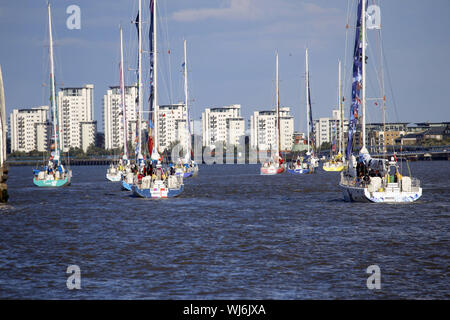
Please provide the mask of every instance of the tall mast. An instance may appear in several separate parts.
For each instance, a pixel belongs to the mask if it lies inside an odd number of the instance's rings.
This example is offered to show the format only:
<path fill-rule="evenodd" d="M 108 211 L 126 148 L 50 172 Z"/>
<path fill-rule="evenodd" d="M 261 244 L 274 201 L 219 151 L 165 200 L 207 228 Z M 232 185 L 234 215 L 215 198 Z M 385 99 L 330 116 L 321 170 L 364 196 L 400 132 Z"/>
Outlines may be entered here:
<path fill-rule="evenodd" d="M 51 12 L 50 3 L 48 3 L 48 8 L 49 30 L 49 45 L 50 67 L 50 71 L 51 93 L 51 105 L 53 113 L 53 126 L 54 136 L 55 150 L 55 154 L 58 155 L 60 150 L 58 133 L 57 132 L 57 121 L 56 112 L 55 91 L 54 68 L 53 45 L 52 31 L 52 27 Z"/>
<path fill-rule="evenodd" d="M 276 94 L 277 114 L 277 148 L 278 148 L 277 152 L 278 154 L 276 155 L 280 156 L 281 152 L 281 146 L 280 127 L 280 112 L 279 93 L 279 83 L 278 64 L 278 51 L 276 54 Z"/>
<path fill-rule="evenodd" d="M 190 119 L 188 105 L 188 85 L 187 64 L 187 49 L 186 40 L 184 40 L 184 83 L 186 115 L 187 135 L 187 150 L 186 159 L 190 159 L 191 145 L 191 140 L 190 123 Z"/>
<path fill-rule="evenodd" d="M 382 104 L 383 113 L 382 111 L 383 123 L 383 142 L 382 151 L 380 152 L 385 153 L 386 151 L 386 101 L 385 90 L 384 73 L 383 60 L 384 62 L 383 51 L 381 47 L 380 54 L 380 60 L 379 64 L 380 66 L 380 72 L 382 96 L 383 101 Z M 381 27 L 380 30 L 378 34 L 378 41 L 380 41 L 380 46 L 382 46 L 381 41 Z"/>
<path fill-rule="evenodd" d="M 363 149 L 365 152 L 366 148 L 366 127 L 365 129 L 366 121 L 366 85 L 365 81 L 366 75 L 366 68 L 365 63 L 366 53 L 366 0 L 362 0 L 361 26 L 362 38 L 361 37 L 362 45 L 362 58 L 361 56 L 362 62 L 362 94 L 361 98 L 362 102 L 362 129 Z"/>
<path fill-rule="evenodd" d="M 308 154 L 310 151 L 310 130 L 309 125 L 310 127 L 309 118 L 309 79 L 308 60 L 308 50 L 306 47 L 305 56 L 305 73 L 306 93 L 306 104 L 307 114 L 306 112 L 307 120 L 307 136 Z"/>
<path fill-rule="evenodd" d="M 154 109 L 153 107 L 154 113 L 154 149 L 156 150 L 156 154 L 159 154 L 158 149 L 159 148 L 158 143 L 158 131 L 159 121 L 158 117 L 159 113 L 158 98 L 158 61 L 157 38 L 157 0 L 153 0 L 153 44 L 154 68 L 153 74 L 154 80 Z"/>
<path fill-rule="evenodd" d="M 1 145 L 0 152 L 0 167 L 3 167 L 4 163 L 6 160 L 6 121 L 5 104 L 4 87 L 3 82 L 1 64 L 0 67 L 0 147 Z"/>
<path fill-rule="evenodd" d="M 128 141 L 127 137 L 128 133 L 128 129 L 126 115 L 125 95 L 124 80 L 123 58 L 123 42 L 122 27 L 120 27 L 120 79 L 121 101 L 122 105 L 123 121 L 123 132 L 124 150 L 123 148 L 124 155 L 128 160 Z"/>
<path fill-rule="evenodd" d="M 339 153 L 341 153 L 342 155 L 343 149 L 343 111 L 342 100 L 341 81 L 341 62 L 339 59 L 338 68 L 338 96 L 339 116 L 339 132 L 340 130 L 339 139 Z"/>
<path fill-rule="evenodd" d="M 139 4 L 138 13 L 139 17 L 138 24 L 138 102 L 139 114 L 137 127 L 138 129 L 138 141 L 139 151 L 138 158 L 142 158 L 142 132 L 141 128 L 142 122 L 142 114 L 143 110 L 142 107 L 143 101 L 142 78 L 142 24 L 141 0 L 139 0 Z"/>

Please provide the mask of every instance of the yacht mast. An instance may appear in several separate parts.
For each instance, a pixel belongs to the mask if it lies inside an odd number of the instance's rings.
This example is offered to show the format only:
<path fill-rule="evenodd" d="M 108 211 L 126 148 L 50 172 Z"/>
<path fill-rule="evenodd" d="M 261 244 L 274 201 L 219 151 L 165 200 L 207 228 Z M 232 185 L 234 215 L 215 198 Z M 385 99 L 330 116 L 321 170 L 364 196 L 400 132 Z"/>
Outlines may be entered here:
<path fill-rule="evenodd" d="M 191 147 L 191 140 L 190 121 L 188 105 L 188 85 L 187 64 L 187 47 L 186 40 L 184 40 L 184 86 L 186 115 L 187 137 L 187 144 L 186 159 L 190 159 Z"/>
<path fill-rule="evenodd" d="M 5 105 L 4 86 L 3 84 L 2 69 L 0 64 L 0 169 L 4 167 L 3 166 L 6 160 L 6 122 Z"/>
<path fill-rule="evenodd" d="M 56 155 L 59 155 L 60 146 L 59 143 L 59 139 L 57 131 L 57 121 L 56 112 L 55 91 L 54 68 L 53 45 L 52 31 L 52 27 L 51 12 L 50 3 L 48 3 L 48 8 L 49 30 L 49 49 L 50 65 L 51 99 L 51 105 L 53 113 L 53 123 L 54 139 Z"/>
<path fill-rule="evenodd" d="M 124 80 L 123 58 L 123 42 L 122 27 L 120 27 L 120 82 L 121 100 L 122 104 L 123 122 L 123 133 L 124 149 L 123 147 L 124 157 L 125 155 L 127 160 L 128 158 L 128 138 L 127 140 L 128 129 L 126 115 L 125 95 Z"/>
<path fill-rule="evenodd" d="M 158 98 L 158 61 L 157 38 L 157 0 L 153 0 L 153 43 L 154 69 L 153 73 L 154 81 L 154 121 L 154 148 L 157 154 L 159 159 L 158 144 L 158 131 L 159 121 L 158 117 L 159 113 Z"/>
<path fill-rule="evenodd" d="M 362 93 L 361 97 L 362 103 L 362 133 L 363 145 L 362 150 L 366 151 L 366 106 L 366 67 L 366 28 L 366 0 L 362 0 L 361 26 L 362 38 L 361 36 L 362 50 L 362 58 L 361 56 L 362 62 Z"/>
<path fill-rule="evenodd" d="M 307 113 L 306 111 L 307 123 L 307 139 L 308 147 L 307 152 L 309 155 L 310 151 L 310 136 L 309 109 L 309 79 L 308 60 L 308 48 L 306 48 L 305 55 L 305 74 L 306 94 L 306 105 Z"/>
<path fill-rule="evenodd" d="M 342 154 L 343 150 L 343 130 L 344 126 L 343 121 L 343 108 L 342 101 L 341 80 L 341 62 L 339 59 L 338 68 L 338 95 L 339 115 L 339 133 L 340 131 L 339 138 L 339 153 Z"/>
<path fill-rule="evenodd" d="M 276 54 L 276 94 L 277 114 L 277 149 L 278 147 L 277 154 L 278 152 L 277 156 L 279 157 L 281 153 L 281 146 L 280 127 L 280 112 L 279 93 L 279 82 L 278 63 L 278 51 Z"/>
<path fill-rule="evenodd" d="M 143 100 L 142 79 L 142 19 L 141 4 L 142 6 L 141 0 L 139 0 L 139 4 L 138 13 L 139 17 L 138 24 L 138 102 L 139 114 L 137 127 L 138 131 L 138 140 L 139 150 L 138 159 L 142 157 L 142 132 L 141 128 L 142 122 L 142 114 L 143 110 L 142 109 Z"/>

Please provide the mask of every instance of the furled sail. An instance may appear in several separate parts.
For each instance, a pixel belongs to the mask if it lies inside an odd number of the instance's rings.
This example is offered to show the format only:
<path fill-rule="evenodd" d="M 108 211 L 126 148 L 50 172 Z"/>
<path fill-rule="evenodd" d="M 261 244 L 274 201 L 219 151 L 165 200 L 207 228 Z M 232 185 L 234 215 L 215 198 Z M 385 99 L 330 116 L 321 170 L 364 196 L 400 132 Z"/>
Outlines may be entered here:
<path fill-rule="evenodd" d="M 137 157 L 140 153 L 141 143 L 141 141 L 139 141 L 139 138 L 141 123 L 139 123 L 140 115 L 140 108 L 139 103 L 140 99 L 139 97 L 141 93 L 140 90 L 140 86 L 138 85 L 136 98 L 137 110 L 136 108 L 137 113 L 137 117 L 136 134 L 136 138 L 135 140 L 136 144 L 135 153 Z M 139 38 L 139 21 L 140 17 L 138 12 L 135 21 L 137 32 Z M 139 68 L 136 72 L 137 78 L 137 83 L 139 83 Z M 138 51 L 138 58 L 137 65 L 139 66 L 140 64 L 140 54 Z"/>
<path fill-rule="evenodd" d="M 354 53 L 353 58 L 353 72 L 352 95 L 352 102 L 350 110 L 348 133 L 348 141 L 347 145 L 346 154 L 347 159 L 349 159 L 351 155 L 353 146 L 353 140 L 359 118 L 359 112 L 361 104 L 362 72 L 362 65 L 363 61 L 362 56 L 362 46 L 361 35 L 362 22 L 361 24 L 362 1 L 368 1 L 366 0 L 358 0 L 357 21 L 355 39 Z"/>
<path fill-rule="evenodd" d="M 149 103 L 149 108 L 148 131 L 153 128 L 153 114 L 154 92 L 154 45 L 153 41 L 154 25 L 154 1 L 150 0 L 150 6 L 149 4 L 150 14 L 149 39 L 150 55 L 149 53 L 150 59 L 150 74 Z M 150 133 L 148 136 L 148 148 L 149 156 L 151 157 L 153 149 L 153 138 Z"/>
<path fill-rule="evenodd" d="M 311 98 L 309 78 L 309 73 L 307 78 L 308 84 L 308 102 L 309 116 L 308 123 L 309 121 L 310 139 L 310 143 L 314 151 L 315 141 L 315 135 L 313 119 L 312 115 Z"/>

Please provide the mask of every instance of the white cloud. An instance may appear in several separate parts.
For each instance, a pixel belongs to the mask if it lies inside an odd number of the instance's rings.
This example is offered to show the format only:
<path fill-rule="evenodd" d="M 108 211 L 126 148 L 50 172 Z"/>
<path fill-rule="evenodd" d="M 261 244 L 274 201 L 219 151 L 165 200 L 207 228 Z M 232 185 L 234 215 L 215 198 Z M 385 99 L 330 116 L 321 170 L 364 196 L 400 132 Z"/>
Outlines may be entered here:
<path fill-rule="evenodd" d="M 182 10 L 173 13 L 172 18 L 174 21 L 187 22 L 198 21 L 210 19 L 233 20 L 260 20 L 264 19 L 273 20 L 287 18 L 304 18 L 308 19 L 319 18 L 327 18 L 342 14 L 341 10 L 331 7 L 322 7 L 314 3 L 310 2 L 295 0 L 280 0 L 276 1 L 270 0 L 227 0 L 225 5 L 219 8 L 203 8 Z"/>
<path fill-rule="evenodd" d="M 172 19 L 183 22 L 187 22 L 211 19 L 240 20 L 243 19 L 247 20 L 260 18 L 262 11 L 257 5 L 257 0 L 229 0 L 228 5 L 221 8 L 205 8 L 184 10 L 176 12 L 172 15 Z"/>

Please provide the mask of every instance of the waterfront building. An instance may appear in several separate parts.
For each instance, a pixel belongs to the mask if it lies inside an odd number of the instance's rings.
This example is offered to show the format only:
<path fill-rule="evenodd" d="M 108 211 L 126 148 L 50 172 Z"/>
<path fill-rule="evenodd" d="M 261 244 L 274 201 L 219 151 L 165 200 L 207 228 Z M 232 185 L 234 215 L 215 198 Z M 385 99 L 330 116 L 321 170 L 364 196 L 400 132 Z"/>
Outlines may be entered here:
<path fill-rule="evenodd" d="M 158 119 L 158 148 L 160 152 L 167 150 L 174 146 L 175 143 L 180 143 L 184 150 L 187 150 L 187 135 L 188 133 L 186 125 L 187 118 L 186 107 L 184 103 L 177 103 L 179 104 L 161 105 L 159 106 Z"/>
<path fill-rule="evenodd" d="M 90 127 L 92 129 L 94 101 L 93 93 L 94 85 L 88 84 L 82 87 L 59 88 L 58 96 L 58 113 L 60 128 L 59 127 L 62 149 L 63 152 L 67 152 L 71 148 L 82 148 L 95 143 L 95 136 L 85 135 L 91 137 L 91 140 L 86 140 L 82 141 L 82 129 L 81 123 L 91 122 Z M 86 130 L 88 130 L 86 125 Z"/>
<path fill-rule="evenodd" d="M 80 128 L 81 146 L 80 146 L 83 151 L 86 152 L 90 145 L 95 145 L 95 141 L 97 130 L 97 121 L 83 121 L 85 122 L 80 122 Z"/>
<path fill-rule="evenodd" d="M 235 103 L 235 105 L 213 108 L 206 108 L 202 115 L 202 124 L 203 146 L 213 147 L 217 142 L 221 142 L 227 145 L 237 145 L 241 137 L 245 136 L 245 122 L 241 115 L 241 105 Z"/>
<path fill-rule="evenodd" d="M 10 116 L 10 127 L 11 149 L 12 152 L 16 151 L 27 152 L 34 151 L 36 150 L 42 152 L 47 151 L 50 135 L 50 125 L 48 119 L 49 106 L 41 106 L 39 107 L 34 107 L 30 109 L 14 109 Z"/>
<path fill-rule="evenodd" d="M 315 135 L 315 140 L 316 148 L 318 148 L 324 143 L 332 143 L 334 138 L 336 145 L 336 151 L 338 148 L 339 140 L 341 128 L 339 116 L 339 110 L 332 110 L 332 118 L 326 117 L 321 118 L 314 120 L 313 119 Z M 348 120 L 344 118 L 343 122 L 344 127 L 343 138 L 348 130 Z"/>
<path fill-rule="evenodd" d="M 110 86 L 103 98 L 103 118 L 105 138 L 105 149 L 110 149 L 123 148 L 124 140 L 124 134 L 123 111 L 121 100 L 122 100 L 119 86 Z M 137 105 L 136 101 L 137 97 L 137 86 L 136 84 L 132 86 L 125 86 L 125 98 L 126 122 L 127 137 L 128 141 L 134 142 L 136 134 L 137 109 Z"/>
<path fill-rule="evenodd" d="M 277 122 L 277 114 L 275 108 L 274 110 L 264 111 L 255 111 L 250 119 L 250 128 L 251 126 L 250 138 L 251 148 L 260 150 L 261 151 L 268 151 L 277 148 L 276 144 L 278 131 Z M 280 107 L 280 139 L 281 151 L 290 151 L 292 148 L 294 140 L 294 118 L 290 114 L 290 107 Z"/>

